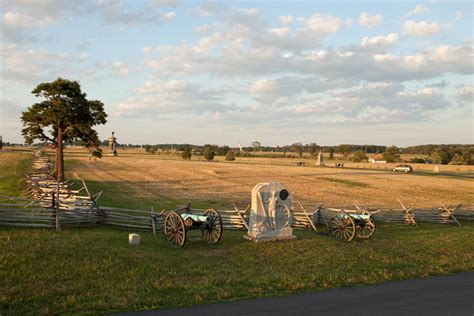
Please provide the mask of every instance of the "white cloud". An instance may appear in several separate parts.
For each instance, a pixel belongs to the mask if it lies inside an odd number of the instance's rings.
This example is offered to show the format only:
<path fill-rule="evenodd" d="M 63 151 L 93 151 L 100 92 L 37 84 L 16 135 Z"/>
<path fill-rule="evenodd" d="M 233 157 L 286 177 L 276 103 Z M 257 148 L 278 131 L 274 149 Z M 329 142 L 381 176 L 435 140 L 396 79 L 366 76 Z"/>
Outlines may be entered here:
<path fill-rule="evenodd" d="M 294 19 L 294 17 L 290 15 L 286 15 L 284 16 L 280 16 L 279 19 L 280 23 L 286 25 L 292 23 Z"/>
<path fill-rule="evenodd" d="M 358 19 L 359 24 L 367 27 L 372 28 L 378 25 L 382 22 L 383 18 L 383 15 L 379 14 L 375 15 L 372 16 L 365 12 L 362 12 L 359 17 L 359 21 Z"/>
<path fill-rule="evenodd" d="M 328 15 L 320 14 L 314 14 L 305 21 L 306 30 L 309 31 L 316 32 L 324 34 L 329 34 L 338 32 L 342 27 L 346 25 L 350 25 L 352 23 L 349 21 L 345 21 L 339 18 Z"/>
<path fill-rule="evenodd" d="M 428 12 L 428 8 L 424 5 L 420 4 L 417 4 L 414 9 L 407 14 L 409 16 L 416 15 L 420 15 Z"/>
<path fill-rule="evenodd" d="M 124 77 L 128 75 L 130 71 L 130 68 L 125 65 L 124 63 L 116 61 L 116 62 L 113 63 L 112 66 L 116 74 L 117 74 L 120 76 Z"/>
<path fill-rule="evenodd" d="M 458 21 L 462 19 L 463 15 L 463 14 L 462 12 L 458 10 L 459 11 L 456 11 L 455 21 Z"/>
<path fill-rule="evenodd" d="M 171 12 L 163 13 L 162 15 L 164 19 L 168 20 L 172 19 L 176 17 L 176 13 L 172 11 Z"/>
<path fill-rule="evenodd" d="M 142 51 L 144 54 L 148 54 L 152 49 L 151 47 L 144 47 L 143 46 Z"/>
<path fill-rule="evenodd" d="M 460 103 L 461 104 L 470 105 L 471 109 L 471 111 L 474 103 L 474 85 L 460 85 L 458 88 L 457 95 L 456 93 L 456 98 Z"/>
<path fill-rule="evenodd" d="M 398 34 L 394 33 L 389 33 L 386 37 L 382 36 L 376 36 L 371 38 L 367 37 L 364 37 L 361 42 L 361 46 L 365 48 L 369 48 L 384 49 L 393 45 L 398 41 Z"/>
<path fill-rule="evenodd" d="M 404 34 L 412 36 L 427 36 L 436 34 L 443 30 L 447 29 L 450 26 L 441 24 L 436 21 L 431 22 L 423 21 L 418 22 L 411 20 L 409 20 L 404 22 L 403 26 L 403 30 Z"/>
<path fill-rule="evenodd" d="M 231 103 L 226 101 L 224 97 L 225 93 L 223 90 L 207 89 L 200 85 L 181 80 L 173 80 L 166 82 L 158 82 L 148 81 L 141 87 L 137 89 L 137 97 L 125 101 L 118 104 L 114 112 L 114 116 L 131 116 L 140 115 L 145 109 L 149 115 L 163 114 L 170 115 L 174 115 L 178 113 L 192 113 L 201 115 L 207 113 L 218 113 L 240 110 Z"/>

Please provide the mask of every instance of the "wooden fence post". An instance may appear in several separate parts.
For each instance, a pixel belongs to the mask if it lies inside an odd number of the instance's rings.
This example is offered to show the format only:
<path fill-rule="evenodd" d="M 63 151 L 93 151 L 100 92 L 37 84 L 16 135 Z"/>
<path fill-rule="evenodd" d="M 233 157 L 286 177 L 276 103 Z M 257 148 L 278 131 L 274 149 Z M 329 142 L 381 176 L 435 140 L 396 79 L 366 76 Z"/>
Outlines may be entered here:
<path fill-rule="evenodd" d="M 151 207 L 150 213 L 151 218 L 152 230 L 153 234 L 156 235 L 156 227 L 154 211 L 154 207 L 152 205 Z"/>
<path fill-rule="evenodd" d="M 60 230 L 59 213 L 60 206 L 59 189 L 59 183 L 57 183 L 56 191 L 57 195 L 56 212 L 56 231 L 58 231 Z"/>

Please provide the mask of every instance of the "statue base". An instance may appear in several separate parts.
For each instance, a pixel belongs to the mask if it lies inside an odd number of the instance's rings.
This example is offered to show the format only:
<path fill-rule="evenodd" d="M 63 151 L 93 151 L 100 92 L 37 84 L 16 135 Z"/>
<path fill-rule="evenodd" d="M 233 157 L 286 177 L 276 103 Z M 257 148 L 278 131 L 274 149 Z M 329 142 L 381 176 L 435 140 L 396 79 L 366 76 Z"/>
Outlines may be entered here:
<path fill-rule="evenodd" d="M 243 236 L 243 238 L 251 241 L 258 242 L 263 242 L 282 241 L 293 240 L 297 239 L 297 236 L 292 234 L 292 229 L 291 227 L 287 227 L 280 230 L 263 233 L 257 233 L 257 234 L 249 232 L 248 234 Z"/>
<path fill-rule="evenodd" d="M 255 238 L 248 235 L 243 235 L 243 238 L 247 240 L 252 241 L 256 243 L 263 242 L 276 242 L 285 241 L 296 240 L 298 236 L 294 235 L 277 236 L 271 237 L 265 237 Z"/>

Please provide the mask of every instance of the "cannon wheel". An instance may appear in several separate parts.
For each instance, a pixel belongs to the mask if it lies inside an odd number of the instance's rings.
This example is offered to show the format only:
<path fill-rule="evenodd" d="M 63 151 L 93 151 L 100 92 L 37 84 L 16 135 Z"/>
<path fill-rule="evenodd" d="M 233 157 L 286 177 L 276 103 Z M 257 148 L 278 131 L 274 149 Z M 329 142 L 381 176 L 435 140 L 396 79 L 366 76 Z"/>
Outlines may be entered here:
<path fill-rule="evenodd" d="M 222 219 L 218 211 L 214 209 L 209 209 L 203 214 L 208 217 L 208 221 L 202 230 L 202 238 L 211 244 L 216 244 L 221 238 L 223 230 Z"/>
<path fill-rule="evenodd" d="M 172 210 L 166 217 L 164 223 L 164 233 L 167 240 L 174 246 L 179 248 L 183 247 L 186 241 L 186 228 L 183 220 L 180 214 Z"/>
<path fill-rule="evenodd" d="M 376 224 L 374 220 L 371 215 L 371 217 L 364 221 L 363 226 L 358 226 L 356 232 L 356 234 L 357 238 L 363 239 L 367 239 L 371 238 L 374 234 L 376 229 Z"/>
<path fill-rule="evenodd" d="M 348 214 L 344 213 L 338 213 L 331 219 L 330 226 L 330 230 L 336 239 L 341 240 L 350 241 L 354 238 L 356 231 L 355 223 L 353 219 Z"/>

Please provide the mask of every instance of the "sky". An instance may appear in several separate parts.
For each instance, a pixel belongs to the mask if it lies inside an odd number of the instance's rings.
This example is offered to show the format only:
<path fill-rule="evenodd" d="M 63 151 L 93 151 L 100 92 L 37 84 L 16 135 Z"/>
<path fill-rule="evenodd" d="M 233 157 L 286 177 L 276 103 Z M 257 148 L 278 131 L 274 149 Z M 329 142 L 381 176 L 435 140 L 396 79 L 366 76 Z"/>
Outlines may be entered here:
<path fill-rule="evenodd" d="M 256 139 L 264 145 L 285 145 L 297 142 L 335 145 L 344 143 L 406 146 L 433 143 L 474 143 L 473 125 L 474 61 L 473 25 L 473 5 L 471 1 L 427 2 L 393 1 L 192 1 L 166 0 L 132 1 L 47 0 L 0 0 L 0 73 L 0 133 L 5 141 L 22 143 L 20 115 L 31 105 L 41 100 L 30 93 L 38 83 L 53 81 L 59 77 L 78 81 L 89 99 L 102 101 L 108 114 L 108 124 L 96 127 L 102 140 L 115 131 L 119 143 L 145 144 L 174 143 L 248 145 Z"/>

